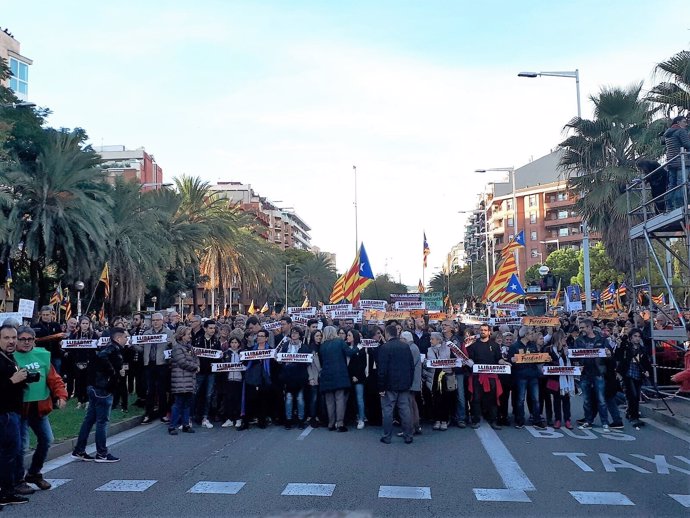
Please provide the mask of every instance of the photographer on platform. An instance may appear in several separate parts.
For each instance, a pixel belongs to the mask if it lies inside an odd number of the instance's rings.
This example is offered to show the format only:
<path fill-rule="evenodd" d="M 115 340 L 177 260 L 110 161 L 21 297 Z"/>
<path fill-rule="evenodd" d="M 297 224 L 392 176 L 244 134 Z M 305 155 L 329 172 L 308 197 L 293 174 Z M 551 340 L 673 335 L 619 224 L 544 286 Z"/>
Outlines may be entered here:
<path fill-rule="evenodd" d="M 19 495 L 33 494 L 35 490 L 27 484 L 33 483 L 42 490 L 49 490 L 52 485 L 43 478 L 41 472 L 54 437 L 48 417 L 53 408 L 53 399 L 57 399 L 57 408 L 64 409 L 67 401 L 67 390 L 64 382 L 51 363 L 51 353 L 44 348 L 35 346 L 36 333 L 31 327 L 23 326 L 18 329 L 17 345 L 14 358 L 20 368 L 28 371 L 23 400 L 22 416 L 20 426 L 20 449 L 17 459 L 15 469 L 17 483 L 15 490 Z M 28 472 L 24 468 L 24 455 L 29 446 L 29 427 L 37 437 L 37 445 Z"/>

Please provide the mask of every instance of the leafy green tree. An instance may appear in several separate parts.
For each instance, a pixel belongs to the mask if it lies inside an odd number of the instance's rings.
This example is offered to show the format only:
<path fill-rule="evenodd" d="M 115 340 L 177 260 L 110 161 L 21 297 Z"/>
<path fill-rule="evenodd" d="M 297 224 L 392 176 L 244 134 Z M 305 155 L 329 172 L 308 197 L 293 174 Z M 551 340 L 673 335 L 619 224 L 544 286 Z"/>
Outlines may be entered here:
<path fill-rule="evenodd" d="M 525 277 L 525 285 L 537 285 L 541 282 L 542 277 L 539 272 L 540 264 L 535 264 L 537 265 L 533 265 L 526 270 Z"/>
<path fill-rule="evenodd" d="M 448 284 L 450 284 L 450 293 L 451 301 L 455 304 L 461 303 L 474 295 L 476 298 L 480 298 L 486 286 L 486 282 L 485 263 L 480 261 L 474 264 L 470 267 L 469 263 L 463 268 L 451 273 L 450 280 L 444 273 L 440 272 L 433 276 L 429 284 L 433 290 L 448 293 Z"/>
<path fill-rule="evenodd" d="M 657 64 L 655 71 L 656 75 L 661 77 L 663 81 L 653 87 L 650 91 L 647 97 L 647 99 L 662 106 L 668 119 L 680 112 L 687 112 L 690 108 L 690 51 L 684 50 Z"/>
<path fill-rule="evenodd" d="M 366 287 L 362 294 L 361 299 L 389 300 L 392 293 L 407 293 L 407 288 L 404 284 L 394 281 L 389 274 L 383 274 L 376 276 L 374 281 Z"/>
<path fill-rule="evenodd" d="M 618 271 L 614 265 L 605 248 L 603 243 L 597 243 L 590 248 L 590 261 L 591 285 L 593 289 L 599 288 L 604 289 L 612 282 L 622 282 L 625 278 L 625 274 Z M 584 286 L 584 259 L 583 252 L 581 249 L 578 255 L 579 267 L 578 273 L 576 278 L 577 282 L 580 286 Z"/>
<path fill-rule="evenodd" d="M 310 257 L 298 264 L 293 269 L 294 273 L 290 275 L 292 290 L 291 296 L 301 304 L 306 296 L 309 300 L 312 306 L 316 306 L 318 302 L 328 303 L 332 288 L 337 278 L 335 268 L 332 264 L 328 255 L 323 253 L 314 254 L 310 253 Z"/>
<path fill-rule="evenodd" d="M 546 259 L 545 263 L 549 268 L 551 273 L 557 280 L 561 279 L 562 286 L 566 286 L 571 283 L 578 273 L 579 269 L 579 252 L 573 249 L 564 247 L 551 253 Z"/>

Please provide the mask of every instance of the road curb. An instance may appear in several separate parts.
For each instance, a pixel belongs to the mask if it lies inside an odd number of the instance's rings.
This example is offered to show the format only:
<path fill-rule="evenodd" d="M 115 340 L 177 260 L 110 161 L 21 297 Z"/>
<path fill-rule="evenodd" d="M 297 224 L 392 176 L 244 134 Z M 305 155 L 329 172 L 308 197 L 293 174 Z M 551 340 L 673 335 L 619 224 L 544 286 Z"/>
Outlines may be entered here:
<path fill-rule="evenodd" d="M 49 461 L 66 454 L 71 453 L 76 445 L 77 436 L 52 445 L 48 452 L 46 461 Z M 112 436 L 117 434 L 134 428 L 140 425 L 144 416 L 140 415 L 126 419 L 110 425 L 108 428 L 108 436 Z M 87 445 L 95 443 L 95 430 L 90 433 L 87 441 Z M 31 457 L 33 456 L 34 450 L 30 450 L 24 457 L 26 462 L 30 462 Z"/>
<path fill-rule="evenodd" d="M 654 403 L 640 404 L 640 413 L 642 417 L 673 426 L 686 432 L 690 433 L 690 419 L 686 417 L 676 414 L 675 416 L 671 415 L 665 405 L 660 401 L 655 401 Z M 674 408 L 674 401 L 668 401 L 669 405 L 674 412 L 678 412 Z"/>

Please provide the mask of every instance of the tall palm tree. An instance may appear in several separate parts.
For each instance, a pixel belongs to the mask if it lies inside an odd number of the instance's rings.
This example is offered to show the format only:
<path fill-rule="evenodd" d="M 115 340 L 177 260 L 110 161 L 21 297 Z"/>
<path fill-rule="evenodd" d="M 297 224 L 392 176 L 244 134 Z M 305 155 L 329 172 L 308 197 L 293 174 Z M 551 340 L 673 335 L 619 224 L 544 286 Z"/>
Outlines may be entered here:
<path fill-rule="evenodd" d="M 573 118 L 564 128 L 573 133 L 559 145 L 563 151 L 559 166 L 566 176 L 569 188 L 574 192 L 583 194 L 577 203 L 577 209 L 586 219 L 592 229 L 601 233 L 604 244 L 617 268 L 623 271 L 629 271 L 627 212 L 625 187 L 637 174 L 635 163 L 643 156 L 652 156 L 658 153 L 658 148 L 650 142 L 649 135 L 658 130 L 657 123 L 652 123 L 655 110 L 648 101 L 641 98 L 642 82 L 625 88 L 617 87 L 604 87 L 597 96 L 589 97 L 595 106 L 594 119 Z"/>
<path fill-rule="evenodd" d="M 329 299 L 330 294 L 337 277 L 336 270 L 327 254 L 319 252 L 314 254 L 305 261 L 297 265 L 290 277 L 292 288 L 291 296 L 296 300 L 303 300 L 308 297 L 311 305 L 316 305 L 319 301 L 326 303 Z"/>
<path fill-rule="evenodd" d="M 668 119 L 678 112 L 686 112 L 690 110 L 690 51 L 685 50 L 676 54 L 667 60 L 658 63 L 655 69 L 655 74 L 664 80 L 652 88 L 647 97 L 651 102 L 657 103 L 662 106 Z"/>
<path fill-rule="evenodd" d="M 8 217 L 9 232 L 5 254 L 19 252 L 20 259 L 29 263 L 32 296 L 38 300 L 46 266 L 54 262 L 63 271 L 67 282 L 81 275 L 86 279 L 99 275 L 105 255 L 105 232 L 112 222 L 110 211 L 112 203 L 109 186 L 104 182 L 103 173 L 97 168 L 98 156 L 88 148 L 82 147 L 83 131 L 61 131 L 48 129 L 35 163 L 23 163 L 17 168 L 6 173 L 3 181 L 15 200 Z"/>

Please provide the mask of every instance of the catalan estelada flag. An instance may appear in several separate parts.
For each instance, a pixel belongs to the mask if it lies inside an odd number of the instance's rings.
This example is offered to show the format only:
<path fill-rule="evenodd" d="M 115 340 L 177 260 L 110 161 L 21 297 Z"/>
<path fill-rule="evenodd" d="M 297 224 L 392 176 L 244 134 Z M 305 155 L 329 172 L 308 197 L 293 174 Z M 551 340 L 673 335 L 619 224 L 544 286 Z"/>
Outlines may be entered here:
<path fill-rule="evenodd" d="M 104 283 L 104 298 L 109 298 L 110 292 L 109 269 L 108 263 L 106 262 L 101 274 L 99 281 Z"/>
<path fill-rule="evenodd" d="M 337 279 L 335 283 L 331 294 L 329 300 L 329 304 L 336 304 L 343 300 L 344 296 L 344 283 L 347 272 L 346 272 Z"/>
<path fill-rule="evenodd" d="M 49 302 L 50 305 L 53 305 L 60 304 L 63 298 L 63 295 L 61 286 L 61 282 L 59 282 L 57 287 L 56 288 L 54 293 L 53 293 Z"/>
<path fill-rule="evenodd" d="M 665 305 L 665 296 L 663 292 L 657 296 L 653 296 L 652 299 L 653 302 L 657 305 Z"/>
<path fill-rule="evenodd" d="M 423 234 L 423 265 L 425 269 L 427 266 L 427 258 L 430 253 L 430 249 L 428 243 L 425 232 Z"/>
<path fill-rule="evenodd" d="M 512 254 L 516 250 L 525 246 L 525 241 L 524 230 L 519 232 L 515 238 L 509 241 L 509 242 L 501 251 L 501 256 L 505 257 Z"/>
<path fill-rule="evenodd" d="M 374 280 L 374 275 L 365 249 L 362 243 L 356 258 L 356 263 L 352 265 L 357 267 L 356 271 L 352 269 L 347 273 L 351 276 L 346 278 L 344 284 L 344 298 L 348 300 L 353 304 L 358 302 L 362 291 Z"/>
<path fill-rule="evenodd" d="M 498 301 L 497 297 L 506 290 L 505 288 L 513 275 L 518 273 L 516 261 L 513 255 L 509 254 L 503 258 L 496 271 L 490 280 L 482 296 L 482 301 L 486 302 L 490 301 L 494 302 Z"/>

